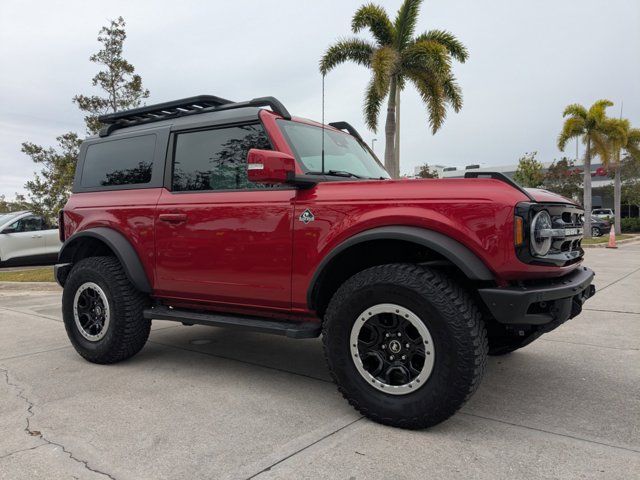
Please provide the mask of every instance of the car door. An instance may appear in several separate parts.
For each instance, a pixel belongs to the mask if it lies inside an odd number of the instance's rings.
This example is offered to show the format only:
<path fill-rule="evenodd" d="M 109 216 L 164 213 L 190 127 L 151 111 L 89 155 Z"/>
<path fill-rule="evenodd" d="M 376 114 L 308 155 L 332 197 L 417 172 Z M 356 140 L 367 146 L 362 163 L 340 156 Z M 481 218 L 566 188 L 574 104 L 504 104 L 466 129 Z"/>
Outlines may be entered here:
<path fill-rule="evenodd" d="M 292 218 L 295 189 L 287 187 L 268 187 L 250 183 L 247 178 L 246 159 L 249 148 L 271 149 L 270 141 L 260 123 L 202 130 L 178 132 L 173 134 L 170 151 L 171 177 L 158 202 L 155 221 L 156 241 L 156 292 L 162 296 L 229 306 L 289 309 L 291 300 Z"/>
<path fill-rule="evenodd" d="M 62 243 L 60 240 L 60 234 L 58 228 L 46 221 L 45 228 L 42 232 L 43 237 L 45 241 L 45 254 L 50 255 L 56 255 L 59 253 Z"/>
<path fill-rule="evenodd" d="M 11 259 L 31 257 L 46 254 L 45 239 L 43 232 L 45 222 L 43 218 L 35 215 L 29 215 L 20 218 L 3 229 L 1 241 L 2 243 L 2 259 L 6 261 Z"/>

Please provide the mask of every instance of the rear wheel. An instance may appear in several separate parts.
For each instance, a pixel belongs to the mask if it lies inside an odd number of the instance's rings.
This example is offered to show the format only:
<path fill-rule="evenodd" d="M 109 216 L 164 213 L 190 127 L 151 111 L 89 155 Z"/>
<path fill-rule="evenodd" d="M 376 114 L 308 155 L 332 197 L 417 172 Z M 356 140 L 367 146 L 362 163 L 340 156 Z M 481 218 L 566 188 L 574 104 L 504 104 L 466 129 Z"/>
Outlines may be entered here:
<path fill-rule="evenodd" d="M 431 426 L 446 420 L 471 396 L 478 386 L 486 364 L 487 340 L 485 328 L 475 303 L 462 288 L 441 272 L 413 265 L 391 264 L 371 268 L 358 273 L 342 285 L 333 297 L 326 312 L 323 329 L 324 349 L 330 371 L 342 394 L 362 414 L 378 422 L 399 427 L 416 429 Z"/>
<path fill-rule="evenodd" d="M 145 344 L 149 334 L 151 321 L 143 318 L 143 309 L 148 303 L 148 297 L 135 289 L 128 279 L 118 260 L 114 257 L 91 257 L 79 261 L 72 269 L 65 283 L 62 302 L 63 306 L 63 318 L 68 336 L 76 351 L 84 358 L 94 363 L 105 364 L 113 363 L 129 358 L 137 353 Z"/>
<path fill-rule="evenodd" d="M 598 237 L 602 235 L 601 231 L 600 230 L 598 227 L 592 227 L 591 232 L 592 237 Z"/>

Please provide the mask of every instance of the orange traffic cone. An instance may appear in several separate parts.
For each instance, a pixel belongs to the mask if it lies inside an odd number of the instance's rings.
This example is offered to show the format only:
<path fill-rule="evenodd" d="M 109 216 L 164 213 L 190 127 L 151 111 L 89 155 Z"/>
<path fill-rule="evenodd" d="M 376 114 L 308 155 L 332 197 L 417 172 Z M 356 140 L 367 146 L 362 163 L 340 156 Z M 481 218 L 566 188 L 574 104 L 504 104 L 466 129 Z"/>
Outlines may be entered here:
<path fill-rule="evenodd" d="M 606 248 L 610 248 L 615 249 L 617 248 L 616 244 L 615 235 L 615 230 L 614 225 L 612 225 L 610 231 L 608 244 Z"/>

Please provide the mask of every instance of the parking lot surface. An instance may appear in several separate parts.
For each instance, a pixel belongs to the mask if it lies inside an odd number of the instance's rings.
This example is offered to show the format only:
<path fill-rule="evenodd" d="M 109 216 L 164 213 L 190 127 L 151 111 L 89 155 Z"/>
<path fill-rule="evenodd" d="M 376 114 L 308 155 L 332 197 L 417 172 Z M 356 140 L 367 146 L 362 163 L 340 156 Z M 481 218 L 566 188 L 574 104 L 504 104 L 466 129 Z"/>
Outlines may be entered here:
<path fill-rule="evenodd" d="M 520 351 L 503 357 L 491 357 L 484 380 L 475 396 L 451 420 L 426 431 L 405 431 L 375 424 L 359 416 L 339 394 L 329 378 L 319 340 L 293 340 L 267 335 L 154 321 L 149 342 L 140 354 L 128 361 L 112 366 L 97 366 L 80 359 L 68 342 L 60 316 L 60 288 L 51 284 L 0 284 L 0 479 L 196 479 L 378 479 L 394 478 L 499 479 L 631 479 L 640 473 L 640 243 L 622 245 L 618 250 L 589 249 L 584 263 L 596 270 L 597 295 L 589 301 L 583 314 Z"/>

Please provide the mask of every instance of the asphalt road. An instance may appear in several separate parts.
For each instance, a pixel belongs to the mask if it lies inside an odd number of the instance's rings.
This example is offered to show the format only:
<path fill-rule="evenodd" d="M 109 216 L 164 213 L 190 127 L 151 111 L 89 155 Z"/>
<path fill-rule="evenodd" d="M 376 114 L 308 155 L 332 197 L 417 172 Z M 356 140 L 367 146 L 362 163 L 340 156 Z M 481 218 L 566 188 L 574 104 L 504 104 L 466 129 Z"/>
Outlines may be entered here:
<path fill-rule="evenodd" d="M 589 249 L 586 264 L 597 270 L 596 284 L 599 290 L 582 315 L 524 349 L 504 358 L 492 358 L 480 389 L 466 406 L 450 420 L 427 431 L 407 431 L 381 426 L 362 418 L 342 399 L 329 379 L 318 340 L 291 340 L 265 335 L 154 321 L 150 342 L 137 357 L 115 366 L 98 366 L 83 361 L 68 343 L 60 317 L 60 291 L 55 285 L 0 285 L 0 478 L 5 479 L 180 479 L 288 479 L 307 478 L 330 479 L 444 478 L 449 479 L 639 479 L 640 465 L 640 243 L 623 245 L 617 250 Z"/>

